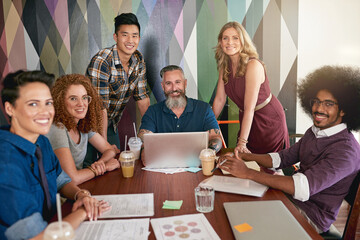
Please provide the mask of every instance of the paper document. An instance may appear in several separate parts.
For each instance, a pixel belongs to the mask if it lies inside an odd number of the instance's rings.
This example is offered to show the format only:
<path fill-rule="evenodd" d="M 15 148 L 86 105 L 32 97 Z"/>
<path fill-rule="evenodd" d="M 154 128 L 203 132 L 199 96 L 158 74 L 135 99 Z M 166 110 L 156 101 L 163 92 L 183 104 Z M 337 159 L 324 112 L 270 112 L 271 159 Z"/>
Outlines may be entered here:
<path fill-rule="evenodd" d="M 98 200 L 103 200 L 108 202 L 111 207 L 109 211 L 103 213 L 99 218 L 116 218 L 131 217 L 135 217 L 154 216 L 154 198 L 153 193 L 148 193 L 146 194 L 129 194 L 107 195 L 94 195 L 92 196 Z"/>
<path fill-rule="evenodd" d="M 153 219 L 150 220 L 153 229 L 157 240 L 168 239 L 174 240 L 177 239 L 181 240 L 186 239 L 196 239 L 217 240 L 221 240 L 210 224 L 204 214 L 200 213 L 201 214 L 192 214 L 161 218 Z"/>
<path fill-rule="evenodd" d="M 130 240 L 144 240 L 148 239 L 149 231 L 149 218 L 144 219 L 140 219 L 118 220 L 107 220 L 88 222 L 82 222 L 78 228 L 75 232 L 75 240 L 90 240 L 88 239 L 97 240 L 117 240 L 117 239 L 121 240 L 125 239 Z"/>
<path fill-rule="evenodd" d="M 220 176 L 215 175 L 202 181 L 199 185 L 202 184 L 209 185 L 213 187 L 215 191 L 219 191 L 224 192 L 240 194 L 253 196 L 260 197 L 265 193 L 268 188 L 267 186 L 257 183 L 251 180 L 245 179 L 241 179 L 236 177 Z"/>
<path fill-rule="evenodd" d="M 141 169 L 147 171 L 158 172 L 167 174 L 171 174 L 183 172 L 187 171 L 184 169 L 186 168 L 150 168 L 144 167 Z"/>

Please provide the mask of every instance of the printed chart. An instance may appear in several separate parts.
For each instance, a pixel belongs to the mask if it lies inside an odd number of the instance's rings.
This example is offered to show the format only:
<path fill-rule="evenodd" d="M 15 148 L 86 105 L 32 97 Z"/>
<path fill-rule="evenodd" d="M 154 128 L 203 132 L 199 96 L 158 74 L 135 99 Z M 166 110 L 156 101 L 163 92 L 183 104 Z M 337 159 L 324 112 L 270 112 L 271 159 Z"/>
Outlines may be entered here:
<path fill-rule="evenodd" d="M 156 237 L 156 239 L 172 240 L 179 239 L 183 240 L 190 239 L 211 239 L 215 240 L 220 239 L 204 215 L 205 214 L 193 214 L 189 215 L 184 215 L 171 217 L 152 219 L 150 221 Z"/>

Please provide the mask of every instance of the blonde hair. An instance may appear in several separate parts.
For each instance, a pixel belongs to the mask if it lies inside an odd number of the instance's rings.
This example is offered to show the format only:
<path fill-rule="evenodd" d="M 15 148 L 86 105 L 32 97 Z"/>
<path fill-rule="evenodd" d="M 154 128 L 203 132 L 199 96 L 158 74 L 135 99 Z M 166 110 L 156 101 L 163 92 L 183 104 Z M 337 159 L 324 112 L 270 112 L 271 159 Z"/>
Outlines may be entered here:
<path fill-rule="evenodd" d="M 240 54 L 240 59 L 239 63 L 237 67 L 235 76 L 244 76 L 246 72 L 247 65 L 250 58 L 254 58 L 258 59 L 258 54 L 255 46 L 252 41 L 250 37 L 244 28 L 240 23 L 233 21 L 235 22 L 229 22 L 224 25 L 220 31 L 218 38 L 218 42 L 215 48 L 215 57 L 217 64 L 217 68 L 219 72 L 222 71 L 222 79 L 226 85 L 228 81 L 228 76 L 230 72 L 229 70 L 228 63 L 230 59 L 229 56 L 224 53 L 221 46 L 222 36 L 225 30 L 232 28 L 236 30 L 239 35 L 241 45 L 242 49 L 240 51 L 239 56 Z"/>

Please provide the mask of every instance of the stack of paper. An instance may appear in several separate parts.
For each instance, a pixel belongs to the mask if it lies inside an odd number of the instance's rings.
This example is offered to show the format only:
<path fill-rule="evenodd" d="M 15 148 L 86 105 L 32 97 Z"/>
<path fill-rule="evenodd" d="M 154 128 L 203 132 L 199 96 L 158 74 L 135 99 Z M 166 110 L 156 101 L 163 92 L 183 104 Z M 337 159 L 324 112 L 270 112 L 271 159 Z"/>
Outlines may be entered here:
<path fill-rule="evenodd" d="M 148 239 L 149 231 L 149 218 L 144 219 L 140 219 L 118 220 L 107 220 L 88 222 L 84 222 L 76 229 L 75 234 L 76 235 L 75 240 L 90 240 L 88 239 L 97 240 L 121 240 L 125 239 L 144 240 Z"/>

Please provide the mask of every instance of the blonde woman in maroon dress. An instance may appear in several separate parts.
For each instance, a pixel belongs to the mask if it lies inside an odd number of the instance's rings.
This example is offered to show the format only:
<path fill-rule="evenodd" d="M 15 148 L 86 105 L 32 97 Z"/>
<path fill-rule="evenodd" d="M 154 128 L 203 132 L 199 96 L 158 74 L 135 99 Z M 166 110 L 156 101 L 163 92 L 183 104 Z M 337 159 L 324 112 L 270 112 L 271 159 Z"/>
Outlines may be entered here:
<path fill-rule="evenodd" d="M 271 94 L 269 83 L 263 63 L 259 60 L 257 51 L 248 34 L 241 24 L 237 22 L 229 22 L 223 26 L 218 36 L 218 42 L 215 56 L 219 73 L 219 77 L 216 95 L 213 104 L 213 110 L 217 118 L 220 114 L 226 101 L 227 96 L 238 105 L 239 111 L 240 130 L 238 134 L 238 138 L 237 145 L 234 152 L 237 157 L 239 153 L 261 153 L 276 152 L 289 146 L 289 139 L 285 116 L 283 108 L 281 104 L 275 96 Z"/>

